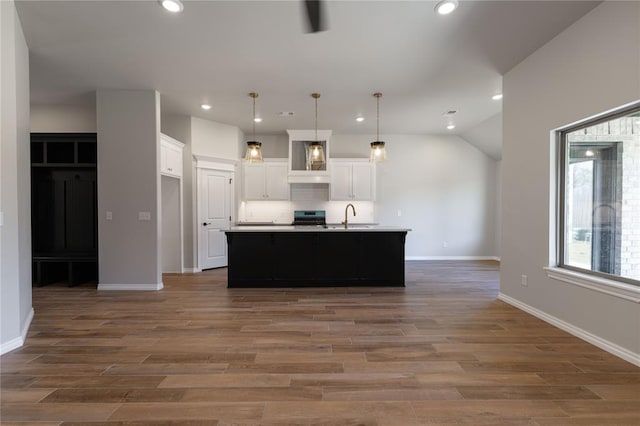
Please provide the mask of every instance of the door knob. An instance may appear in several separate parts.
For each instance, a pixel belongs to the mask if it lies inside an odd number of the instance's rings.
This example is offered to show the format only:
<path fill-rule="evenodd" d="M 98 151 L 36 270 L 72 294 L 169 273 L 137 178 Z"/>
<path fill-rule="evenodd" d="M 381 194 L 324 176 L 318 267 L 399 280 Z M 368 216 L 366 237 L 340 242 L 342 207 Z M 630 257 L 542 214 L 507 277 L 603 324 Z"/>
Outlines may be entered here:
<path fill-rule="evenodd" d="M 212 223 L 207 222 L 203 222 L 203 226 L 207 226 L 211 224 Z"/>

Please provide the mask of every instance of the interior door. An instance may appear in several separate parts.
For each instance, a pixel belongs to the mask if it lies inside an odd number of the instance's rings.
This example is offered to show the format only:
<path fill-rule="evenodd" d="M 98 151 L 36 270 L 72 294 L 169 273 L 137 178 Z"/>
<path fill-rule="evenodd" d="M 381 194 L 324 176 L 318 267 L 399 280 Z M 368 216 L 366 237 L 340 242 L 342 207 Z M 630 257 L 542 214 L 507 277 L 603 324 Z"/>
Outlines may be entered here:
<path fill-rule="evenodd" d="M 228 266 L 226 236 L 222 231 L 230 226 L 232 219 L 233 194 L 232 185 L 234 176 L 233 172 L 204 169 L 199 169 L 198 200 L 199 219 L 198 228 L 199 266 L 201 270 Z"/>

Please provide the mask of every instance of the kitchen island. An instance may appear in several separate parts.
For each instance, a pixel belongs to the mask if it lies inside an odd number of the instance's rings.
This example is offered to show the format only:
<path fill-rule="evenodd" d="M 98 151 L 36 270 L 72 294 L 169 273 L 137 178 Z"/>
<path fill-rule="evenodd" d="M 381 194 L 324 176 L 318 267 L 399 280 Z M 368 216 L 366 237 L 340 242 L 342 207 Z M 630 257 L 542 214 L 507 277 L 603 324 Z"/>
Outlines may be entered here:
<path fill-rule="evenodd" d="M 351 225 L 348 230 L 341 226 L 317 227 L 301 226 L 243 226 L 233 227 L 225 231 L 228 245 L 228 287 L 284 287 L 317 286 L 404 286 L 404 249 L 406 236 L 409 229 L 393 227 Z"/>

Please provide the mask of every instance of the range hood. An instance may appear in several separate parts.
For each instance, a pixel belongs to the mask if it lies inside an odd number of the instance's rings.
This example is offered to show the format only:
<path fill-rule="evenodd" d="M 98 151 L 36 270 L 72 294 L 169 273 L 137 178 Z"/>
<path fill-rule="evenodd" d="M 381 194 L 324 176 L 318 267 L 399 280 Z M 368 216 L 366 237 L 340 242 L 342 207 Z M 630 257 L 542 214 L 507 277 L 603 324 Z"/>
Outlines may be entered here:
<path fill-rule="evenodd" d="M 288 183 L 291 184 L 301 183 L 314 184 L 314 183 L 321 184 L 329 184 L 331 180 L 330 175 L 308 174 L 303 175 L 293 174 L 288 174 Z"/>

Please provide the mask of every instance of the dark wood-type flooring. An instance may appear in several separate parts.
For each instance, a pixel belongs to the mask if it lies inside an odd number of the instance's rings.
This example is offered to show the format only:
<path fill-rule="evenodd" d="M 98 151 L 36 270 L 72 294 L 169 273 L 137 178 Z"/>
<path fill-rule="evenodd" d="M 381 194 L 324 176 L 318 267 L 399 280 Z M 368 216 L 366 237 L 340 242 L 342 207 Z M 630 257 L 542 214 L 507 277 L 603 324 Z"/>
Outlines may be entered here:
<path fill-rule="evenodd" d="M 35 316 L 25 346 L 1 357 L 1 417 L 3 424 L 74 425 L 300 425 L 540 425 L 640 425 L 640 369 L 498 300 L 498 264 L 494 262 L 408 262 L 406 288 L 226 289 L 226 269 L 190 275 L 165 275 L 165 289 L 159 292 L 99 292 L 88 286 L 69 288 L 60 284 L 33 289 Z"/>

